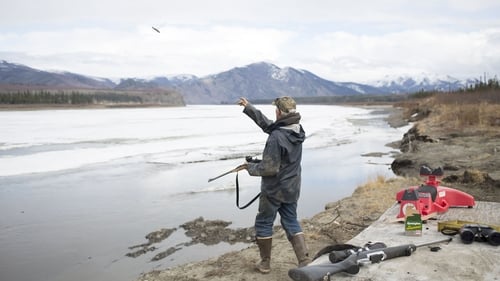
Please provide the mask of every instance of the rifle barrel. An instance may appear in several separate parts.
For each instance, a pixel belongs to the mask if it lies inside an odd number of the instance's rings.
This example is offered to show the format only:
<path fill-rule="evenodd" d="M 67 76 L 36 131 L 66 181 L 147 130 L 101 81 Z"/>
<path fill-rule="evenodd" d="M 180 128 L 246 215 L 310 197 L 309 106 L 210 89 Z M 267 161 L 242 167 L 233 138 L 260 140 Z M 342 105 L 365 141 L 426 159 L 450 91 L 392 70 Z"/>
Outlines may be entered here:
<path fill-rule="evenodd" d="M 444 239 L 428 242 L 420 244 L 416 244 L 415 246 L 416 248 L 426 246 L 432 245 L 444 242 L 450 242 L 452 241 L 452 237 L 449 237 Z"/>

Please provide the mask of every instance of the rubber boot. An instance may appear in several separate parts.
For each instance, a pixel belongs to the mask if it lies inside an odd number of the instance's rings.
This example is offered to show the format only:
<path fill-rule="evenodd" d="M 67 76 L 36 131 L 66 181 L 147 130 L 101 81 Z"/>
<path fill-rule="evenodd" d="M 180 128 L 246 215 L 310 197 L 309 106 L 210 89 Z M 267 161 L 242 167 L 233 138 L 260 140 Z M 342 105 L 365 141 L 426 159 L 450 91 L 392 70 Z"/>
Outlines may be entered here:
<path fill-rule="evenodd" d="M 270 272 L 271 269 L 270 266 L 271 251 L 272 245 L 272 237 L 261 238 L 257 237 L 256 241 L 259 248 L 261 260 L 258 264 L 257 262 L 255 269 L 260 272 L 265 274 Z"/>
<path fill-rule="evenodd" d="M 302 267 L 307 265 L 312 261 L 310 257 L 309 256 L 308 250 L 305 242 L 305 238 L 304 234 L 301 232 L 296 234 L 292 237 L 290 241 L 292 245 L 296 255 L 298 262 L 298 267 Z"/>

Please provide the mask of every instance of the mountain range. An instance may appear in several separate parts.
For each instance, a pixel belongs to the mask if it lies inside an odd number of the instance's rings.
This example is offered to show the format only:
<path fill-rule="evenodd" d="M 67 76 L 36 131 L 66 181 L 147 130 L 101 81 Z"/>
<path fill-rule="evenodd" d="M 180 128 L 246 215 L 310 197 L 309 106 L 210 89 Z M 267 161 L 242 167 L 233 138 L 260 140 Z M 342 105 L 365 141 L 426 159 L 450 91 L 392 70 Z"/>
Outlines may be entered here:
<path fill-rule="evenodd" d="M 363 95 L 375 95 L 409 93 L 434 90 L 446 91 L 464 88 L 469 84 L 474 83 L 472 79 L 462 81 L 449 76 L 441 77 L 434 77 L 424 76 L 418 77 L 404 76 L 384 79 L 368 84 L 363 84 L 351 82 L 336 82 L 324 79 L 306 70 L 297 69 L 290 67 L 281 68 L 273 64 L 261 62 L 235 68 L 219 73 L 202 77 L 191 75 L 162 76 L 147 79 L 143 78 L 122 78 L 118 83 L 108 78 L 99 78 L 67 72 L 55 72 L 39 70 L 23 65 L 0 60 L 0 90 L 24 87 L 50 89 L 84 89 L 89 90 L 96 89 L 118 90 L 123 91 L 132 90 L 136 91 L 165 89 L 174 90 L 182 95 L 186 104 L 209 104 L 234 103 L 239 97 L 244 96 L 252 100 L 263 99 L 272 99 L 278 96 L 288 95 L 294 97 L 317 97 Z"/>

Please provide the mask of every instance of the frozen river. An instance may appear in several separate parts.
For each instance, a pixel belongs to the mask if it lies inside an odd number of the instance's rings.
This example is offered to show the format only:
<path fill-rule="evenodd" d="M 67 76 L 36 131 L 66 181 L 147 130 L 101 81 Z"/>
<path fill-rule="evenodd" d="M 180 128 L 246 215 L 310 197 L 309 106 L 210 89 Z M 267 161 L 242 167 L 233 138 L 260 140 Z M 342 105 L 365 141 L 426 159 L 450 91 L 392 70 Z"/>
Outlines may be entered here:
<path fill-rule="evenodd" d="M 145 242 L 144 236 L 149 232 L 163 228 L 179 228 L 174 234 L 159 245 L 162 250 L 189 240 L 178 225 L 199 217 L 231 221 L 234 228 L 252 226 L 257 203 L 242 211 L 235 207 L 235 180 L 232 174 L 207 184 L 207 180 L 242 163 L 246 155 L 259 157 L 267 136 L 235 105 L 171 107 L 169 108 L 12 111 L 0 111 L 0 280 L 35 281 L 104 281 L 133 280 L 142 272 L 213 256 L 245 245 L 192 246 L 177 252 L 163 260 L 150 262 L 154 252 L 135 258 L 125 257 L 129 246 Z M 391 129 L 384 120 L 388 113 L 374 108 L 360 108 L 337 106 L 298 105 L 307 138 L 304 144 L 302 189 L 298 212 L 301 218 L 309 217 L 322 210 L 325 204 L 350 195 L 356 186 L 380 175 L 390 177 L 391 149 L 384 144 L 400 139 L 407 128 Z M 259 178 L 250 177 L 246 172 L 240 172 L 241 201 L 245 202 L 259 192 Z M 274 107 L 258 106 L 270 119 L 274 118 Z M 360 155 L 379 151 L 382 157 L 364 157 Z"/>

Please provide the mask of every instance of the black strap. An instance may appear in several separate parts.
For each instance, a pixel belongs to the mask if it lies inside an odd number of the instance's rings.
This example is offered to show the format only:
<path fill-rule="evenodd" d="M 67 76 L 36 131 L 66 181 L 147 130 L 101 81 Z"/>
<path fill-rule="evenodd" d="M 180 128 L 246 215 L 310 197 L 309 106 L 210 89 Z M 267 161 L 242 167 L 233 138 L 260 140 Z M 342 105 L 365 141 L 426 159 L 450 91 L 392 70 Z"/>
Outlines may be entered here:
<path fill-rule="evenodd" d="M 260 197 L 260 192 L 250 201 L 245 205 L 241 207 L 240 208 L 239 199 L 239 185 L 238 176 L 238 172 L 236 172 L 236 206 L 240 209 L 244 209 L 251 205 L 254 201 Z"/>

